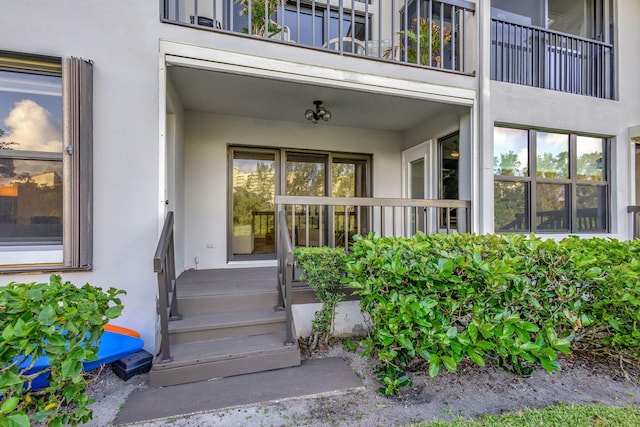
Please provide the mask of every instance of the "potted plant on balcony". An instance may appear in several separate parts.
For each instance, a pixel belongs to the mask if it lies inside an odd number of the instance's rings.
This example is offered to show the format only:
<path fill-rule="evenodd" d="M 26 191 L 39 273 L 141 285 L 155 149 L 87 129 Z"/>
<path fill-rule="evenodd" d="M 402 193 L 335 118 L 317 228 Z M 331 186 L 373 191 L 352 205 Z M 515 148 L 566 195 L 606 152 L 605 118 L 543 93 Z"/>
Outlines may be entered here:
<path fill-rule="evenodd" d="M 397 33 L 401 36 L 402 43 L 405 39 L 405 34 L 408 41 L 408 46 L 401 45 L 406 51 L 406 61 L 412 63 L 418 63 L 419 57 L 419 64 L 439 67 L 443 66 L 441 57 L 443 47 L 447 45 L 452 39 L 452 32 L 450 28 L 444 28 L 444 32 L 436 22 L 430 22 L 425 18 L 420 18 L 419 25 L 419 36 L 415 30 L 401 31 Z M 418 38 L 420 42 L 420 53 L 417 52 L 418 42 Z"/>
<path fill-rule="evenodd" d="M 281 27 L 278 23 L 271 20 L 271 16 L 277 12 L 279 2 L 276 0 L 251 0 L 251 15 L 249 19 L 251 27 L 251 34 L 266 37 L 271 37 L 281 31 Z M 249 15 L 249 0 L 234 0 L 243 6 L 240 12 L 240 16 Z M 249 34 L 249 29 L 245 26 L 242 31 L 246 34 Z M 268 26 L 265 25 L 265 20 L 268 19 Z"/>

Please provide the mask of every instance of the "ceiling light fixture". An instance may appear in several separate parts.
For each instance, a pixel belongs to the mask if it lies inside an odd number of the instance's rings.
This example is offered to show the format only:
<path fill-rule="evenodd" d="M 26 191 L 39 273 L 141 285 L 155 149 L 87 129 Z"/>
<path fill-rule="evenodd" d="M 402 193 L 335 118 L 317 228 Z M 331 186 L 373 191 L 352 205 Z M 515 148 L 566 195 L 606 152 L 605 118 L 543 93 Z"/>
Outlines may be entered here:
<path fill-rule="evenodd" d="M 305 118 L 313 122 L 313 123 L 317 123 L 321 120 L 327 122 L 331 120 L 332 116 L 331 112 L 327 110 L 321 106 L 322 101 L 314 101 L 313 104 L 315 104 L 315 111 L 312 109 L 307 109 L 305 112 Z"/>
<path fill-rule="evenodd" d="M 458 151 L 454 149 L 451 153 L 451 157 L 455 159 L 459 158 L 459 154 L 460 155 Z"/>

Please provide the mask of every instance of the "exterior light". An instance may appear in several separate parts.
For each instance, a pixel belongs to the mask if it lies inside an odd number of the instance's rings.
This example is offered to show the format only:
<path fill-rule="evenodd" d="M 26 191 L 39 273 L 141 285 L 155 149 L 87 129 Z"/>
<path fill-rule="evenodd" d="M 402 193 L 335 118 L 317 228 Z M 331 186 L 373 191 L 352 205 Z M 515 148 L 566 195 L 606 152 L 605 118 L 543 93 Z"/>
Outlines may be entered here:
<path fill-rule="evenodd" d="M 332 116 L 331 112 L 326 109 L 326 108 L 321 106 L 322 101 L 314 101 L 313 103 L 315 106 L 315 110 L 311 109 L 307 109 L 305 112 L 305 118 L 313 122 L 313 123 L 317 123 L 321 120 L 327 122 L 331 120 Z"/>

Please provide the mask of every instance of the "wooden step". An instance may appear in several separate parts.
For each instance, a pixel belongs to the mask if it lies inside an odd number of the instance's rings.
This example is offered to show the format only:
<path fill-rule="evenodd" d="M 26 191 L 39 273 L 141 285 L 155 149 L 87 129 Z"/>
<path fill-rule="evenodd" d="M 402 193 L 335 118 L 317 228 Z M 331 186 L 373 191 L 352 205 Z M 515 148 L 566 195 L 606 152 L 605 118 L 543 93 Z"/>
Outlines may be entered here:
<path fill-rule="evenodd" d="M 158 387 L 179 384 L 276 369 L 300 365 L 300 354 L 297 345 L 284 345 L 285 333 L 275 333 L 250 336 L 219 339 L 171 345 L 172 362 L 164 362 L 157 360 L 154 364 L 150 373 L 150 387 Z"/>
<path fill-rule="evenodd" d="M 277 303 L 277 292 L 274 286 L 274 290 L 265 290 L 253 292 L 241 293 L 234 292 L 210 294 L 192 295 L 181 295 L 181 289 L 178 287 L 178 311 L 182 314 L 204 314 L 264 309 L 273 309 Z"/>
<path fill-rule="evenodd" d="M 170 345 L 226 338 L 267 334 L 284 331 L 286 323 L 286 315 L 284 311 L 277 311 L 272 308 L 247 311 L 225 312 L 210 314 L 183 314 L 183 319 L 169 322 Z"/>

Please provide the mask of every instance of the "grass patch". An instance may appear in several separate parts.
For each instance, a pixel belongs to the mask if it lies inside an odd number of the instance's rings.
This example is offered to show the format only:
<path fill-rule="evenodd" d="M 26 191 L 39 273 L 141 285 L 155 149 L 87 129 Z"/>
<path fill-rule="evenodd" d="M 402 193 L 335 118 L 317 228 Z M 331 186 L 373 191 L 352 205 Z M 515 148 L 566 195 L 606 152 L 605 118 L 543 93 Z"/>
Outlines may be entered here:
<path fill-rule="evenodd" d="M 607 426 L 640 426 L 640 406 L 632 405 L 621 407 L 612 407 L 600 405 L 581 406 L 574 404 L 570 405 L 560 404 L 537 410 L 525 410 L 500 416 L 486 415 L 476 420 L 470 420 L 461 418 L 451 421 L 425 422 L 411 425 L 415 427 L 535 427 L 555 427 L 578 426 L 584 427 L 593 426 L 603 427 Z"/>

